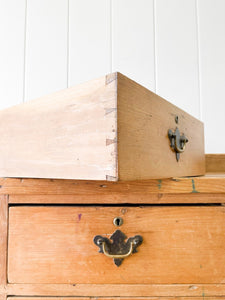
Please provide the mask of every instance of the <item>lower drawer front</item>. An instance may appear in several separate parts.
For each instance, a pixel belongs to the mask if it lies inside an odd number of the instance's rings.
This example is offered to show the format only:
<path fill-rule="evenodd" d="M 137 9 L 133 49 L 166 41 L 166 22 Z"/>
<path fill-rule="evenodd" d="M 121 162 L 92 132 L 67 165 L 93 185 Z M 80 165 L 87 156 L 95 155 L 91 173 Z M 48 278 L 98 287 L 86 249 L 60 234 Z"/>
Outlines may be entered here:
<path fill-rule="evenodd" d="M 221 206 L 212 207 L 208 206 L 176 207 L 163 206 L 147 207 L 89 207 L 67 206 L 17 206 L 9 208 L 8 278 L 8 282 L 13 283 L 97 283 L 101 284 L 108 283 L 152 284 L 195 283 L 224 283 L 225 279 L 225 208 Z M 94 244 L 93 239 L 96 235 L 110 238 L 111 234 L 119 228 L 128 238 L 140 234 L 143 238 L 143 243 L 137 248 L 138 252 L 131 255 L 123 260 L 122 264 L 118 267 L 113 263 L 113 259 L 97 251 L 100 249 Z M 118 216 L 123 218 L 123 225 L 117 228 L 113 223 L 113 219 Z"/>

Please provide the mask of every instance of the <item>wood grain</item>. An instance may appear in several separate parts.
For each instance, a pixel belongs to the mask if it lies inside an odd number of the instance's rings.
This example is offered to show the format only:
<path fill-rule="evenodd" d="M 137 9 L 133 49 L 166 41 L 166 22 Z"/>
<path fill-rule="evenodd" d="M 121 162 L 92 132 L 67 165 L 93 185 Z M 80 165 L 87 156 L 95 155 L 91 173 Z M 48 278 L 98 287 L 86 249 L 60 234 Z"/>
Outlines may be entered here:
<path fill-rule="evenodd" d="M 0 285 L 3 285 L 7 283 L 7 245 L 8 225 L 8 197 L 5 195 L 1 195 L 0 198 Z"/>
<path fill-rule="evenodd" d="M 194 118 L 145 88 L 119 73 L 113 73 L 100 78 L 50 95 L 0 112 L 0 176 L 7 177 L 53 178 L 118 181 L 141 180 L 155 178 L 167 178 L 177 176 L 188 176 L 203 175 L 205 171 L 204 140 L 203 123 Z M 177 163 L 175 153 L 171 150 L 168 135 L 169 128 L 175 130 L 177 126 L 188 137 L 189 141 L 185 151 Z M 175 124 L 175 116 L 179 116 L 179 123 Z"/>
<path fill-rule="evenodd" d="M 206 154 L 206 171 L 209 172 L 225 172 L 225 154 Z"/>
<path fill-rule="evenodd" d="M 156 300 L 160 299 L 165 300 L 201 300 L 205 298 L 201 297 L 178 297 L 180 298 L 174 297 L 146 297 L 143 299 L 140 295 L 140 297 L 122 297 L 119 299 L 123 300 Z M 38 298 L 32 297 L 8 297 L 8 300 L 35 300 Z M 58 300 L 58 298 L 56 297 L 42 297 L 41 300 Z M 207 300 L 224 300 L 225 298 L 225 297 L 217 297 L 215 298 L 207 297 Z M 114 298 L 108 297 L 102 297 L 101 300 L 115 300 L 119 298 L 113 297 Z M 90 300 L 90 297 L 81 297 L 78 299 L 85 300 Z M 61 299 L 62 300 L 68 300 L 64 297 L 60 297 Z M 77 298 L 75 298 L 71 297 L 71 300 L 77 300 Z"/>
<path fill-rule="evenodd" d="M 205 194 L 201 193 L 181 194 L 159 194 L 144 193 L 139 195 L 134 193 L 130 193 L 126 194 L 117 192 L 112 195 L 107 193 L 99 195 L 92 194 L 84 195 L 79 194 L 75 195 L 9 195 L 9 203 L 14 204 L 30 203 L 33 204 L 83 204 L 103 204 L 101 205 L 110 204 L 136 204 L 137 206 L 143 204 L 185 204 L 199 204 L 216 203 L 221 204 L 225 203 L 225 194 Z"/>
<path fill-rule="evenodd" d="M 0 112 L 0 139 L 1 143 L 0 154 L 0 176 L 17 177 L 48 178 L 67 178 L 104 180 L 108 178 L 113 181 L 117 178 L 116 151 L 116 86 L 115 73 L 110 76 L 105 76 L 95 80 L 79 85 L 74 88 L 69 88 L 42 98 L 22 104 Z"/>
<path fill-rule="evenodd" d="M 225 237 L 225 207 L 106 207 L 31 207 L 11 207 L 9 215 L 9 244 L 8 279 L 10 283 L 50 283 L 79 284 L 83 283 L 114 284 L 166 284 L 185 283 L 192 284 L 205 283 L 218 284 L 224 282 L 225 268 L 225 257 L 224 253 Z M 129 237 L 138 234 L 142 235 L 144 240 L 137 253 L 124 260 L 123 264 L 118 269 L 113 263 L 111 259 L 98 252 L 97 246 L 92 242 L 95 235 L 105 235 L 109 237 L 116 229 L 112 222 L 115 216 L 121 216 L 124 220 L 124 224 L 120 229 Z"/>
<path fill-rule="evenodd" d="M 199 297 L 203 300 L 211 296 L 213 300 L 216 297 L 225 297 L 225 284 L 197 284 L 193 285 L 189 284 L 158 285 L 134 284 L 105 284 L 103 285 L 95 284 L 28 284 L 8 284 L 6 288 L 8 295 L 27 296 L 55 296 L 59 297 L 66 296 L 80 296 L 105 297 L 146 297 L 150 296 L 155 297 Z"/>
<path fill-rule="evenodd" d="M 107 198 L 107 202 L 121 201 L 125 202 L 126 198 L 129 204 L 130 198 L 132 202 L 139 203 L 139 201 L 151 201 L 151 197 L 158 197 L 158 199 L 165 197 L 169 197 L 172 198 L 172 194 L 178 194 L 187 198 L 189 194 L 191 199 L 205 197 L 206 200 L 206 194 L 211 194 L 210 199 L 224 196 L 221 194 L 225 194 L 225 174 L 216 174 L 212 175 L 195 177 L 171 178 L 172 179 L 134 181 L 126 182 L 89 181 L 75 180 L 60 180 L 38 179 L 0 178 L 0 194 L 10 194 L 10 198 L 13 195 L 27 195 L 23 198 L 29 200 L 29 195 L 64 195 L 62 196 L 71 195 L 78 198 L 78 202 L 86 201 L 96 203 L 100 203 Z"/>
<path fill-rule="evenodd" d="M 180 176 L 192 176 L 205 174 L 204 135 L 203 123 L 178 108 L 152 92 L 144 88 L 140 85 L 119 73 L 118 74 L 118 114 L 117 118 L 118 126 L 118 154 L 119 180 L 136 180 L 154 178 L 166 178 Z M 189 141 L 186 146 L 185 150 L 180 156 L 179 162 L 176 161 L 175 153 L 170 148 L 170 143 L 168 137 L 168 129 L 174 130 L 177 128 L 188 137 Z M 175 121 L 175 115 L 179 118 L 178 125 Z"/>
<path fill-rule="evenodd" d="M 5 294 L 1 294 L 0 292 L 0 300 L 6 300 L 7 299 L 7 295 Z"/>

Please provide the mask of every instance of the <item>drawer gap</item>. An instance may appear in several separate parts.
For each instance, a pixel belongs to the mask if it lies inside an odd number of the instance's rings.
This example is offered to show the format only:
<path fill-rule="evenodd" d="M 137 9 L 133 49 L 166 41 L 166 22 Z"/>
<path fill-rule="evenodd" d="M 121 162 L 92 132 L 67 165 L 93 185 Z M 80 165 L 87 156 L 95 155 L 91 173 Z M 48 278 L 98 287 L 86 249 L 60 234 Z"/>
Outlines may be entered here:
<path fill-rule="evenodd" d="M 67 206 L 76 207 L 205 207 L 224 206 L 224 203 L 159 203 L 147 204 L 145 203 L 140 205 L 139 203 L 126 203 L 110 204 L 112 203 L 107 204 L 97 203 L 93 204 L 87 203 L 82 203 L 77 204 L 71 203 L 45 203 L 47 204 L 39 203 L 13 203 L 9 204 L 9 207 L 22 206 L 31 206 L 29 207 L 35 206 L 44 207 L 48 206 L 55 207 L 63 207 Z"/>

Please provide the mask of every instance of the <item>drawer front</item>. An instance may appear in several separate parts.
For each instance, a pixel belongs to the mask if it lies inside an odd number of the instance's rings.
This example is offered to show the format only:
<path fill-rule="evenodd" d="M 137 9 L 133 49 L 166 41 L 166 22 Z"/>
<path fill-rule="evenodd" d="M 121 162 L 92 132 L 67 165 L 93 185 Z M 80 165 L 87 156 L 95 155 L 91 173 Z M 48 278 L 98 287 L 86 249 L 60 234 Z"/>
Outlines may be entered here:
<path fill-rule="evenodd" d="M 13 283 L 94 283 L 102 284 L 107 283 L 153 284 L 196 283 L 224 283 L 225 277 L 225 208 L 221 206 L 193 206 L 189 207 L 185 206 L 125 207 L 89 207 L 67 206 L 16 206 L 9 209 L 8 274 L 8 282 Z M 99 248 L 94 244 L 93 239 L 97 234 L 108 238 L 119 228 L 128 238 L 140 234 L 143 238 L 143 243 L 137 248 L 138 252 L 131 255 L 123 260 L 122 264 L 118 267 L 114 264 L 113 259 L 99 252 Z M 113 223 L 113 219 L 118 216 L 122 217 L 123 225 L 117 228 Z"/>

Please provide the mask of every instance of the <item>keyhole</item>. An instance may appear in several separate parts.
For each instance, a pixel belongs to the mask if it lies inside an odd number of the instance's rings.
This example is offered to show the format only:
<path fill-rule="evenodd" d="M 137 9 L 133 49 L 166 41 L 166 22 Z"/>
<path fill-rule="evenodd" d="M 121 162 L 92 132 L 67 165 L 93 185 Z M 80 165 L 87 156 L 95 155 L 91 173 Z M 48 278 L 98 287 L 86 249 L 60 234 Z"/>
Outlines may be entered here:
<path fill-rule="evenodd" d="M 117 227 L 122 225 L 123 223 L 123 219 L 120 217 L 116 217 L 115 219 L 114 217 L 113 223 L 116 227 L 117 225 Z"/>

